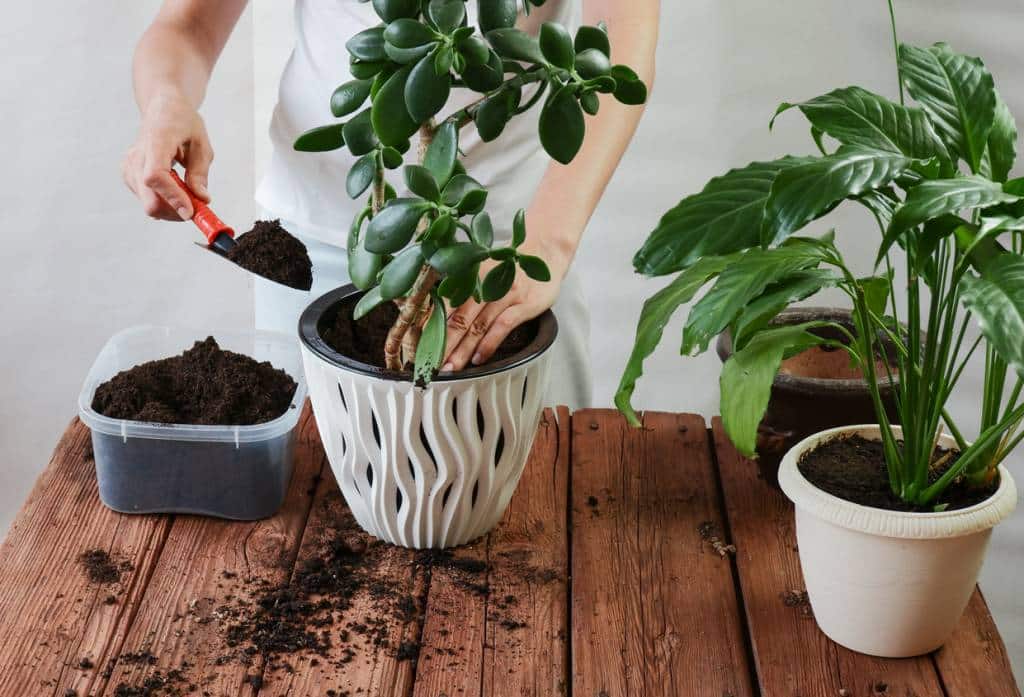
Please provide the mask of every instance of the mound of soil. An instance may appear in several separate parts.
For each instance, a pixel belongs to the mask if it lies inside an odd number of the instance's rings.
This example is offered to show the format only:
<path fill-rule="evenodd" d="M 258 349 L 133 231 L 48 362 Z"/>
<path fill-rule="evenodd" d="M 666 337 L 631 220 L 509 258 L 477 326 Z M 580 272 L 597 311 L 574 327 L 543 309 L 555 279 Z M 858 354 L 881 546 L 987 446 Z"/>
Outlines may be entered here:
<path fill-rule="evenodd" d="M 118 374 L 97 388 L 91 408 L 103 415 L 114 418 L 172 424 L 215 425 L 250 425 L 268 422 L 284 414 L 290 406 L 297 384 L 286 372 L 275 368 L 268 362 L 258 362 L 250 357 L 221 349 L 213 337 L 207 337 L 179 356 L 144 363 Z"/>
<path fill-rule="evenodd" d="M 999 484 L 998 479 L 985 488 L 970 488 L 962 478 L 957 480 L 932 504 L 920 506 L 907 503 L 893 493 L 890 486 L 881 442 L 863 438 L 857 434 L 846 437 L 832 439 L 802 456 L 797 467 L 806 479 L 823 491 L 853 503 L 886 510 L 910 512 L 933 512 L 936 505 L 946 504 L 946 510 L 962 509 L 983 501 L 993 494 Z M 949 451 L 938 447 L 933 456 L 933 462 L 939 465 L 932 470 L 929 478 L 933 483 L 954 464 L 959 456 L 955 453 L 947 457 Z"/>
<path fill-rule="evenodd" d="M 270 221 L 257 221 L 251 230 L 239 236 L 236 241 L 236 246 L 227 253 L 227 258 L 249 271 L 269 279 L 300 290 L 308 291 L 312 285 L 312 266 L 305 244 L 281 227 L 279 219 Z"/>
<path fill-rule="evenodd" d="M 353 320 L 352 313 L 359 297 L 350 297 L 341 302 L 334 317 L 325 317 L 326 321 L 320 329 L 321 336 L 328 345 L 339 353 L 352 359 L 385 370 L 384 347 L 387 336 L 400 311 L 395 303 L 387 302 L 381 304 L 359 320 Z M 496 362 L 512 356 L 522 351 L 534 340 L 538 332 L 538 321 L 531 320 L 514 329 L 486 363 Z"/>

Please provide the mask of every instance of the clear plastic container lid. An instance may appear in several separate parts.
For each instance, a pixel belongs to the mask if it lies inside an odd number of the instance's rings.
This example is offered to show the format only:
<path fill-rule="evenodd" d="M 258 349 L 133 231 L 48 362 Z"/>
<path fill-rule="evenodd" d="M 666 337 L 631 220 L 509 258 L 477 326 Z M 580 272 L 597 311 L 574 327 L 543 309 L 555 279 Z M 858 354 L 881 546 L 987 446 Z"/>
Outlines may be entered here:
<path fill-rule="evenodd" d="M 101 433 L 129 438 L 216 442 L 240 444 L 269 440 L 289 432 L 297 423 L 307 395 L 307 390 L 297 339 L 280 333 L 257 330 L 210 330 L 153 326 L 137 326 L 116 333 L 104 346 L 86 377 L 78 402 L 80 418 L 90 428 Z M 245 426 L 227 426 L 159 424 L 106 417 L 93 410 L 92 404 L 96 388 L 118 373 L 145 362 L 176 356 L 208 336 L 213 336 L 221 348 L 250 356 L 259 361 L 266 361 L 289 374 L 297 384 L 290 408 L 278 418 L 265 423 Z"/>

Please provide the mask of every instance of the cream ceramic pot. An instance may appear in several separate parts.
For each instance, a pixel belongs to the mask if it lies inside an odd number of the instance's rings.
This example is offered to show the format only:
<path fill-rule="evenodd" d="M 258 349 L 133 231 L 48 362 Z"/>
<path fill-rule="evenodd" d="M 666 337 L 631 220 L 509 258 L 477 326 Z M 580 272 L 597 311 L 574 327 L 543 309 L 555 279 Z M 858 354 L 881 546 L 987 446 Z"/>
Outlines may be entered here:
<path fill-rule="evenodd" d="M 797 541 L 808 597 L 820 629 L 837 643 L 858 652 L 885 657 L 917 656 L 939 648 L 952 633 L 975 587 L 992 529 L 1015 508 L 1017 497 L 1015 484 L 1007 469 L 1000 467 L 1000 486 L 990 498 L 966 509 L 933 513 L 915 513 L 888 511 L 855 504 L 822 491 L 803 478 L 796 465 L 804 454 L 833 438 L 855 434 L 878 440 L 878 425 L 833 428 L 810 436 L 793 447 L 781 462 L 778 484 L 795 505 Z M 952 438 L 944 436 L 939 443 L 946 448 L 956 447 Z"/>

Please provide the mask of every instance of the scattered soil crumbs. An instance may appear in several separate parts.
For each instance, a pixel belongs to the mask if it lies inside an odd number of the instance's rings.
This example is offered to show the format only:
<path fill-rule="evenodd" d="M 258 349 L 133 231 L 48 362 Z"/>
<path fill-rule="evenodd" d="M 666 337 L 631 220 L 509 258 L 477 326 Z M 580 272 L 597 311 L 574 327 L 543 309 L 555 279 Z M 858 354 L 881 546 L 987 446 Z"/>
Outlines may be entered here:
<path fill-rule="evenodd" d="M 805 617 L 813 617 L 813 614 L 806 591 L 800 590 L 789 590 L 781 593 L 780 597 L 784 605 L 791 608 L 799 608 L 800 614 Z"/>
<path fill-rule="evenodd" d="M 305 245 L 281 226 L 279 219 L 270 221 L 257 221 L 252 229 L 237 238 L 235 247 L 227 253 L 227 258 L 247 270 L 269 279 L 296 289 L 307 291 L 312 287 L 312 265 Z"/>
<path fill-rule="evenodd" d="M 212 336 L 194 344 L 192 348 L 177 356 L 144 363 L 118 374 L 97 388 L 92 406 L 95 411 L 107 417 L 170 424 L 225 425 L 250 425 L 268 422 L 288 411 L 297 384 L 286 372 L 275 368 L 268 362 L 259 362 L 247 356 L 221 349 Z"/>
<path fill-rule="evenodd" d="M 91 582 L 101 584 L 114 584 L 120 581 L 122 573 L 131 571 L 135 568 L 129 561 L 116 562 L 106 550 L 100 549 L 92 549 L 79 554 L 78 560 Z"/>
<path fill-rule="evenodd" d="M 902 501 L 891 491 L 881 442 L 863 438 L 857 434 L 833 439 L 803 455 L 798 464 L 799 471 L 809 481 L 823 491 L 851 502 L 885 510 L 916 512 L 933 512 L 938 505 L 944 506 L 943 510 L 955 510 L 968 507 L 985 500 L 995 492 L 999 484 L 998 478 L 983 488 L 969 488 L 963 478 L 959 478 L 934 502 L 925 506 L 919 506 Z M 958 453 L 938 447 L 934 454 L 929 481 L 934 482 L 957 461 Z"/>
<path fill-rule="evenodd" d="M 735 545 L 726 543 L 722 540 L 720 532 L 716 523 L 712 521 L 703 521 L 697 525 L 697 530 L 701 540 L 711 545 L 714 550 L 719 556 L 724 557 L 735 554 L 736 550 Z"/>
<path fill-rule="evenodd" d="M 356 361 L 379 368 L 385 369 L 383 349 L 387 335 L 398 316 L 399 310 L 395 303 L 382 303 L 358 320 L 352 319 L 352 312 L 359 298 L 353 297 L 342 300 L 334 314 L 325 313 L 319 331 L 322 338 L 334 350 Z M 488 363 L 496 362 L 512 356 L 524 350 L 537 336 L 538 324 L 534 319 L 515 328 L 494 353 Z"/>

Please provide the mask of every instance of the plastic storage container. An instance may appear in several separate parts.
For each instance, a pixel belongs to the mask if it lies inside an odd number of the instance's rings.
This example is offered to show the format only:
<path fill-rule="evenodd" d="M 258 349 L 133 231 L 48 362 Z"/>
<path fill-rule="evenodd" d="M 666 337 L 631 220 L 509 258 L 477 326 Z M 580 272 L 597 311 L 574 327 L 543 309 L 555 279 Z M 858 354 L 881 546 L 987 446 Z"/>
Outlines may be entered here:
<path fill-rule="evenodd" d="M 127 329 L 113 336 L 103 348 L 87 376 L 79 398 L 79 416 L 91 429 L 100 498 L 106 506 L 123 513 L 188 513 L 251 521 L 273 515 L 283 502 L 292 471 L 294 444 L 298 421 L 307 393 L 297 341 L 288 335 L 261 331 L 211 331 L 144 326 Z M 290 408 L 279 418 L 262 424 L 242 426 L 172 425 L 114 419 L 99 414 L 91 407 L 96 388 L 117 373 L 145 362 L 177 355 L 211 334 L 224 349 L 248 355 L 287 372 L 298 383 Z"/>

